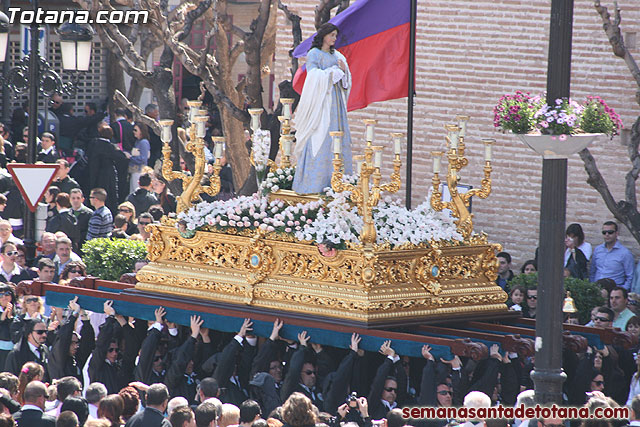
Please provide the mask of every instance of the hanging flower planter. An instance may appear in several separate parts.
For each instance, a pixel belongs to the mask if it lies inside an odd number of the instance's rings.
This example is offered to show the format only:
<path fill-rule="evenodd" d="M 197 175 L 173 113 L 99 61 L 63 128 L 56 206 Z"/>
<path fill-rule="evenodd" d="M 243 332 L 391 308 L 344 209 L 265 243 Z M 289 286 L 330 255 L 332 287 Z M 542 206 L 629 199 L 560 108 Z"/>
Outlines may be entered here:
<path fill-rule="evenodd" d="M 622 123 L 618 114 L 599 97 L 588 97 L 585 103 L 581 104 L 566 98 L 556 99 L 553 106 L 547 105 L 545 95 L 531 96 L 527 93 L 519 91 L 512 95 L 508 94 L 501 97 L 494 109 L 494 126 L 504 132 L 512 132 L 528 146 L 545 159 L 563 159 L 584 149 L 596 139 L 604 134 L 612 137 L 617 135 L 622 127 Z"/>
<path fill-rule="evenodd" d="M 545 159 L 565 159 L 587 147 L 596 139 L 605 134 L 599 133 L 592 134 L 558 135 L 515 134 L 520 139 L 529 147 Z"/>

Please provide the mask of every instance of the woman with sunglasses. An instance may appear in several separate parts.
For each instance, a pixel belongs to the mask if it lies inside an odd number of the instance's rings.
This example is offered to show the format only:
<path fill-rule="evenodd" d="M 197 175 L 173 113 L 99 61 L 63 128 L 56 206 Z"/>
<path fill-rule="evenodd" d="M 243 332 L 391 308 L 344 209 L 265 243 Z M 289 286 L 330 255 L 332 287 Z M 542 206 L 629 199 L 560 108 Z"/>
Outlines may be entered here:
<path fill-rule="evenodd" d="M 125 201 L 118 206 L 118 214 L 123 215 L 127 220 L 127 227 L 125 231 L 127 235 L 131 236 L 132 235 L 138 233 L 136 210 L 134 206 L 131 202 Z"/>
<path fill-rule="evenodd" d="M 7 355 L 12 349 L 14 344 L 11 338 L 11 327 L 15 313 L 15 295 L 11 286 L 0 282 L 0 366 L 4 367 Z"/>
<path fill-rule="evenodd" d="M 86 267 L 83 262 L 79 261 L 70 261 L 63 269 L 60 278 L 59 285 L 66 286 L 70 284 L 71 280 L 78 277 L 86 277 Z"/>
<path fill-rule="evenodd" d="M 23 280 L 31 280 L 31 277 L 28 272 L 19 266 L 16 262 L 19 254 L 16 246 L 14 243 L 6 242 L 0 249 L 0 257 L 3 261 L 0 265 L 0 280 L 17 284 Z"/>
<path fill-rule="evenodd" d="M 38 274 L 36 270 L 32 269 L 27 265 L 26 260 L 26 246 L 19 244 L 15 246 L 19 254 L 16 257 L 16 264 L 18 265 L 28 273 L 32 279 L 38 278 Z"/>
<path fill-rule="evenodd" d="M 24 325 L 27 320 L 33 319 L 41 321 L 48 325 L 48 320 L 44 315 L 44 305 L 42 300 L 39 296 L 31 295 L 24 295 L 21 299 L 20 309 L 18 314 L 14 318 L 11 328 L 12 342 L 17 343 L 21 338 Z"/>

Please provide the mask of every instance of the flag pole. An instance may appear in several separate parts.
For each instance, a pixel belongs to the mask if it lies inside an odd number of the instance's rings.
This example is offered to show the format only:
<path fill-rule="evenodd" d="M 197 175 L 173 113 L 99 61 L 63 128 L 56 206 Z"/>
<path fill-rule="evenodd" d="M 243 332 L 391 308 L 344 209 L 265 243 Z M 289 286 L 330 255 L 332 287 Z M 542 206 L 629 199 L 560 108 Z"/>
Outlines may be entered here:
<path fill-rule="evenodd" d="M 415 79 L 415 58 L 416 36 L 417 0 L 411 0 L 410 25 L 410 52 L 409 73 L 408 96 L 407 134 L 407 149 L 406 172 L 406 207 L 411 210 L 412 172 L 413 130 L 413 115 Z"/>

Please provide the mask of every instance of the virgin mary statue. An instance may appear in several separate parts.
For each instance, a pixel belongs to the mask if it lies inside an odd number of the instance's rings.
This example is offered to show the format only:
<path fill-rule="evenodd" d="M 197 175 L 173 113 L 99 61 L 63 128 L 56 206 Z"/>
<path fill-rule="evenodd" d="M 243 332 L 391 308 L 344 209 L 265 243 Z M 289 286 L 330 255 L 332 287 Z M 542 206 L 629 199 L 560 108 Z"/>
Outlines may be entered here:
<path fill-rule="evenodd" d="M 292 188 L 299 194 L 318 193 L 330 185 L 333 168 L 332 164 L 333 154 L 332 139 L 329 132 L 336 131 L 343 131 L 342 154 L 344 161 L 344 174 L 352 174 L 351 140 L 347 117 L 347 102 L 351 85 L 351 75 L 345 57 L 334 48 L 339 29 L 333 24 L 325 23 L 320 28 L 307 55 L 306 67 L 307 75 L 294 119 L 294 125 L 296 129 L 296 144 L 295 153 L 297 160 L 296 170 Z"/>

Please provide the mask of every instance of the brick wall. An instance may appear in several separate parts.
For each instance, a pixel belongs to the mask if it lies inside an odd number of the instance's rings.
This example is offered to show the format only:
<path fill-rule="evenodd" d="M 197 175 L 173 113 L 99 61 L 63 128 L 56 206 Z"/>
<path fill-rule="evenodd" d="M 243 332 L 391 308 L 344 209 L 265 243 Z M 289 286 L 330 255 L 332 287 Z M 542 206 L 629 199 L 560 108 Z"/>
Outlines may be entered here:
<path fill-rule="evenodd" d="M 541 172 L 542 161 L 513 136 L 500 134 L 493 127 L 492 108 L 502 94 L 520 89 L 535 92 L 544 90 L 546 85 L 548 23 L 550 2 L 534 2 L 522 0 L 454 0 L 448 1 L 418 0 L 417 59 L 417 93 L 414 117 L 413 206 L 424 200 L 431 183 L 431 151 L 444 149 L 444 125 L 460 114 L 470 115 L 466 139 L 470 166 L 461 172 L 462 183 L 479 187 L 482 176 L 483 157 L 482 138 L 495 138 L 492 194 L 487 200 L 474 199 L 475 230 L 488 232 L 491 241 L 500 243 L 514 256 L 514 269 L 519 268 L 525 260 L 532 258 L 538 243 Z M 621 116 L 626 128 L 630 128 L 640 111 L 634 100 L 637 87 L 623 61 L 613 55 L 592 0 L 575 0 L 571 97 L 581 101 L 588 95 L 601 95 Z M 597 192 L 586 183 L 586 173 L 579 157 L 575 155 L 568 161 L 567 223 L 577 222 L 583 225 L 587 241 L 595 245 L 602 243 L 600 228 L 602 221 L 613 219 Z M 406 131 L 406 98 L 373 104 L 348 116 L 356 152 L 360 152 L 364 133 L 363 118 L 378 119 L 377 141 L 386 145 L 385 163 L 391 165 L 391 147 L 387 134 L 392 131 Z M 604 139 L 593 144 L 590 148 L 616 200 L 624 198 L 624 177 L 631 165 L 618 137 L 611 141 Z M 284 14 L 280 13 L 275 67 L 276 82 L 289 77 L 288 53 L 292 40 Z M 318 0 L 289 0 L 285 3 L 302 16 L 303 38 L 313 34 L 313 12 Z M 636 31 L 640 22 L 640 11 L 635 0 L 618 0 L 623 16 L 623 31 Z M 622 228 L 621 239 L 638 257 L 640 248 L 627 230 Z M 634 46 L 632 52 L 640 62 L 640 50 Z M 611 8 L 613 1 L 602 1 Z M 404 198 L 404 187 L 398 195 Z"/>

